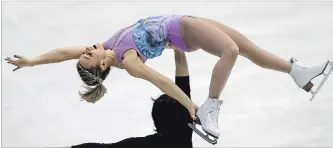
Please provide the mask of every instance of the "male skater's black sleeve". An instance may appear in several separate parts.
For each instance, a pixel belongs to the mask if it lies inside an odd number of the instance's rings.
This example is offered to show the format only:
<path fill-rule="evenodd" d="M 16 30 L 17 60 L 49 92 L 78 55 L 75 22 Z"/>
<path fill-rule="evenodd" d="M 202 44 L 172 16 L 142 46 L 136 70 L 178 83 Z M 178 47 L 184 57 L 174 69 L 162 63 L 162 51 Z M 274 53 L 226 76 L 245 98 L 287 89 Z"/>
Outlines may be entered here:
<path fill-rule="evenodd" d="M 125 139 L 122 140 L 115 143 L 84 143 L 77 145 L 71 146 L 71 148 L 163 148 L 160 144 L 160 137 L 156 135 L 158 134 L 152 134 L 154 135 L 150 135 L 143 137 L 132 137 Z"/>
<path fill-rule="evenodd" d="M 189 76 L 176 76 L 175 78 L 175 82 L 178 87 L 190 98 L 191 98 L 190 91 L 191 91 L 190 86 L 190 82 L 189 78 L 190 80 Z"/>

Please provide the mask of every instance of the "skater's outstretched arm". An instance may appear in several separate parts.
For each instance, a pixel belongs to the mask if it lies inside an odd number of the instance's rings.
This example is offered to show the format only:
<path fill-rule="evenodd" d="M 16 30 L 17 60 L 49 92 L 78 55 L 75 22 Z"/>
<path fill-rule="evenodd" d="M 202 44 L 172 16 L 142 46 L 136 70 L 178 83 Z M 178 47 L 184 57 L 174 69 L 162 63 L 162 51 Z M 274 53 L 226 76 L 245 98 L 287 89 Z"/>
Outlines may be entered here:
<path fill-rule="evenodd" d="M 162 75 L 145 65 L 142 61 L 137 55 L 136 51 L 132 49 L 125 53 L 123 62 L 123 66 L 131 76 L 139 78 L 146 80 L 150 82 L 156 86 L 163 92 L 173 98 L 174 98 L 187 108 L 193 118 L 195 118 L 195 113 L 196 105 L 192 103 L 190 99 L 174 82 L 168 78 Z"/>
<path fill-rule="evenodd" d="M 18 59 L 13 59 L 9 57 L 8 56 L 5 60 L 9 61 L 7 63 L 17 66 L 13 71 L 23 67 L 30 67 L 38 65 L 54 63 L 57 63 L 65 61 L 74 59 L 78 59 L 87 49 L 90 46 L 76 46 L 72 47 L 62 47 L 53 49 L 45 53 L 31 59 L 18 55 L 13 55 L 15 56 L 13 57 Z"/>

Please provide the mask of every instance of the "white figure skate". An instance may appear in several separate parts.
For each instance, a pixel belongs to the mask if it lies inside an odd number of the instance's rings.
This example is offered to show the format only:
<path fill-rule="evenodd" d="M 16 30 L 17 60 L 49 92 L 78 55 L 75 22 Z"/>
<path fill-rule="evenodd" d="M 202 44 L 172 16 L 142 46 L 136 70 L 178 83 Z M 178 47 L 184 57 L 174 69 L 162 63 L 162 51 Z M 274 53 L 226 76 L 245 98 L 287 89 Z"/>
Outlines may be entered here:
<path fill-rule="evenodd" d="M 205 140 L 210 143 L 212 144 L 216 144 L 217 142 L 217 140 L 220 135 L 220 131 L 218 127 L 218 115 L 220 110 L 220 106 L 223 104 L 223 100 L 208 98 L 205 102 L 198 110 L 196 114 L 197 116 L 197 120 L 195 120 L 193 124 L 190 123 L 188 124 L 193 130 L 194 131 Z M 196 124 L 201 125 L 203 130 L 206 133 L 201 132 L 196 126 Z M 211 140 L 209 137 L 209 135 L 213 137 Z"/>
<path fill-rule="evenodd" d="M 323 85 L 326 81 L 333 69 L 333 62 L 331 62 L 327 60 L 318 64 L 314 65 L 304 65 L 298 61 L 294 58 L 291 58 L 290 62 L 292 63 L 292 67 L 290 73 L 289 73 L 294 80 L 296 84 L 307 92 L 311 92 L 312 96 L 309 101 L 312 101 L 320 90 Z M 323 74 L 324 77 L 315 89 L 313 88 L 314 84 L 310 81 Z"/>

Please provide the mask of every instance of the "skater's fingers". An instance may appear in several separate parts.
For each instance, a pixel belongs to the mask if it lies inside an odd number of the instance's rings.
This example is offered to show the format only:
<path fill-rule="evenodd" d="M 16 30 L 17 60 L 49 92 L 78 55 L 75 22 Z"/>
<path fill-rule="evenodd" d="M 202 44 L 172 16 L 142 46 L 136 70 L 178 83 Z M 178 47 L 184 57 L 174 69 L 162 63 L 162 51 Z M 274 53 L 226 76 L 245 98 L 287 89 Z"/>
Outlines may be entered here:
<path fill-rule="evenodd" d="M 4 60 L 11 62 L 13 62 L 13 60 L 9 57 L 8 57 Z"/>
<path fill-rule="evenodd" d="M 22 59 L 23 57 L 18 55 L 14 55 L 15 58 Z"/>
<path fill-rule="evenodd" d="M 190 115 L 193 120 L 196 120 L 197 118 L 197 116 L 195 114 L 191 113 Z"/>
<path fill-rule="evenodd" d="M 16 68 L 12 70 L 15 71 L 21 68 L 22 67 L 16 67 Z"/>
<path fill-rule="evenodd" d="M 195 120 L 197 120 L 197 117 L 194 115 L 192 115 L 192 119 Z"/>
<path fill-rule="evenodd" d="M 17 66 L 15 62 L 13 61 L 11 61 L 7 60 L 7 63 Z"/>
<path fill-rule="evenodd" d="M 8 62 L 12 62 L 12 60 L 8 59 L 4 59 Z"/>

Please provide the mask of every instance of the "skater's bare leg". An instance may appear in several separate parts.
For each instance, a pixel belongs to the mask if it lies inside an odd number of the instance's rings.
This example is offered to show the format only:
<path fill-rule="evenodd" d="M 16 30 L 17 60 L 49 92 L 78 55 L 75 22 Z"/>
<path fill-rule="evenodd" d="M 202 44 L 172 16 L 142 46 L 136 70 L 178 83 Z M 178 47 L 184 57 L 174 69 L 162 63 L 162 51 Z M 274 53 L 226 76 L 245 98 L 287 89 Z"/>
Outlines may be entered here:
<path fill-rule="evenodd" d="M 286 73 L 289 73 L 291 69 L 291 63 L 263 49 L 262 49 L 256 45 L 248 39 L 242 34 L 236 30 L 228 26 L 213 20 L 205 18 L 199 18 L 203 20 L 204 20 L 218 28 L 224 32 L 238 45 L 239 49 L 240 55 L 246 57 L 257 65 L 263 68 L 270 69 Z"/>
<path fill-rule="evenodd" d="M 220 131 L 218 127 L 218 116 L 220 107 L 223 102 L 219 97 L 225 86 L 235 63 L 237 58 L 239 54 L 239 50 L 237 45 L 228 35 L 218 28 L 203 20 L 189 17 L 184 17 L 182 20 L 182 30 L 183 36 L 185 43 L 191 51 L 193 51 L 200 48 L 213 55 L 214 55 L 220 58 L 215 65 L 212 72 L 211 81 L 209 89 L 209 95 L 206 101 L 200 107 L 197 111 L 197 115 L 201 123 L 203 129 L 208 133 L 217 139 L 220 135 Z"/>
<path fill-rule="evenodd" d="M 183 27 L 184 31 L 183 37 L 186 44 L 190 46 L 196 46 L 208 52 L 221 58 L 218 61 L 215 65 L 213 70 L 211 80 L 209 92 L 209 98 L 219 98 L 222 91 L 225 86 L 239 53 L 239 50 L 237 45 L 228 35 L 218 28 L 202 20 L 198 19 L 185 17 L 183 20 Z"/>
<path fill-rule="evenodd" d="M 221 30 L 231 37 L 234 42 L 238 45 L 239 49 L 241 55 L 247 58 L 256 64 L 261 67 L 278 71 L 288 73 L 294 80 L 297 85 L 301 88 L 307 91 L 311 90 L 313 86 L 312 79 L 320 75 L 326 68 L 329 62 L 328 60 L 321 62 L 311 66 L 306 66 L 302 64 L 298 61 L 292 63 L 281 58 L 257 46 L 249 40 L 242 34 L 236 30 L 228 26 L 213 20 L 205 18 L 199 18 L 213 25 Z M 325 79 L 323 79 L 319 86 L 318 90 L 312 90 L 313 95 L 310 100 L 312 100 L 316 93 L 313 93 L 318 91 L 325 81 Z M 324 77 L 327 78 L 327 75 Z"/>

